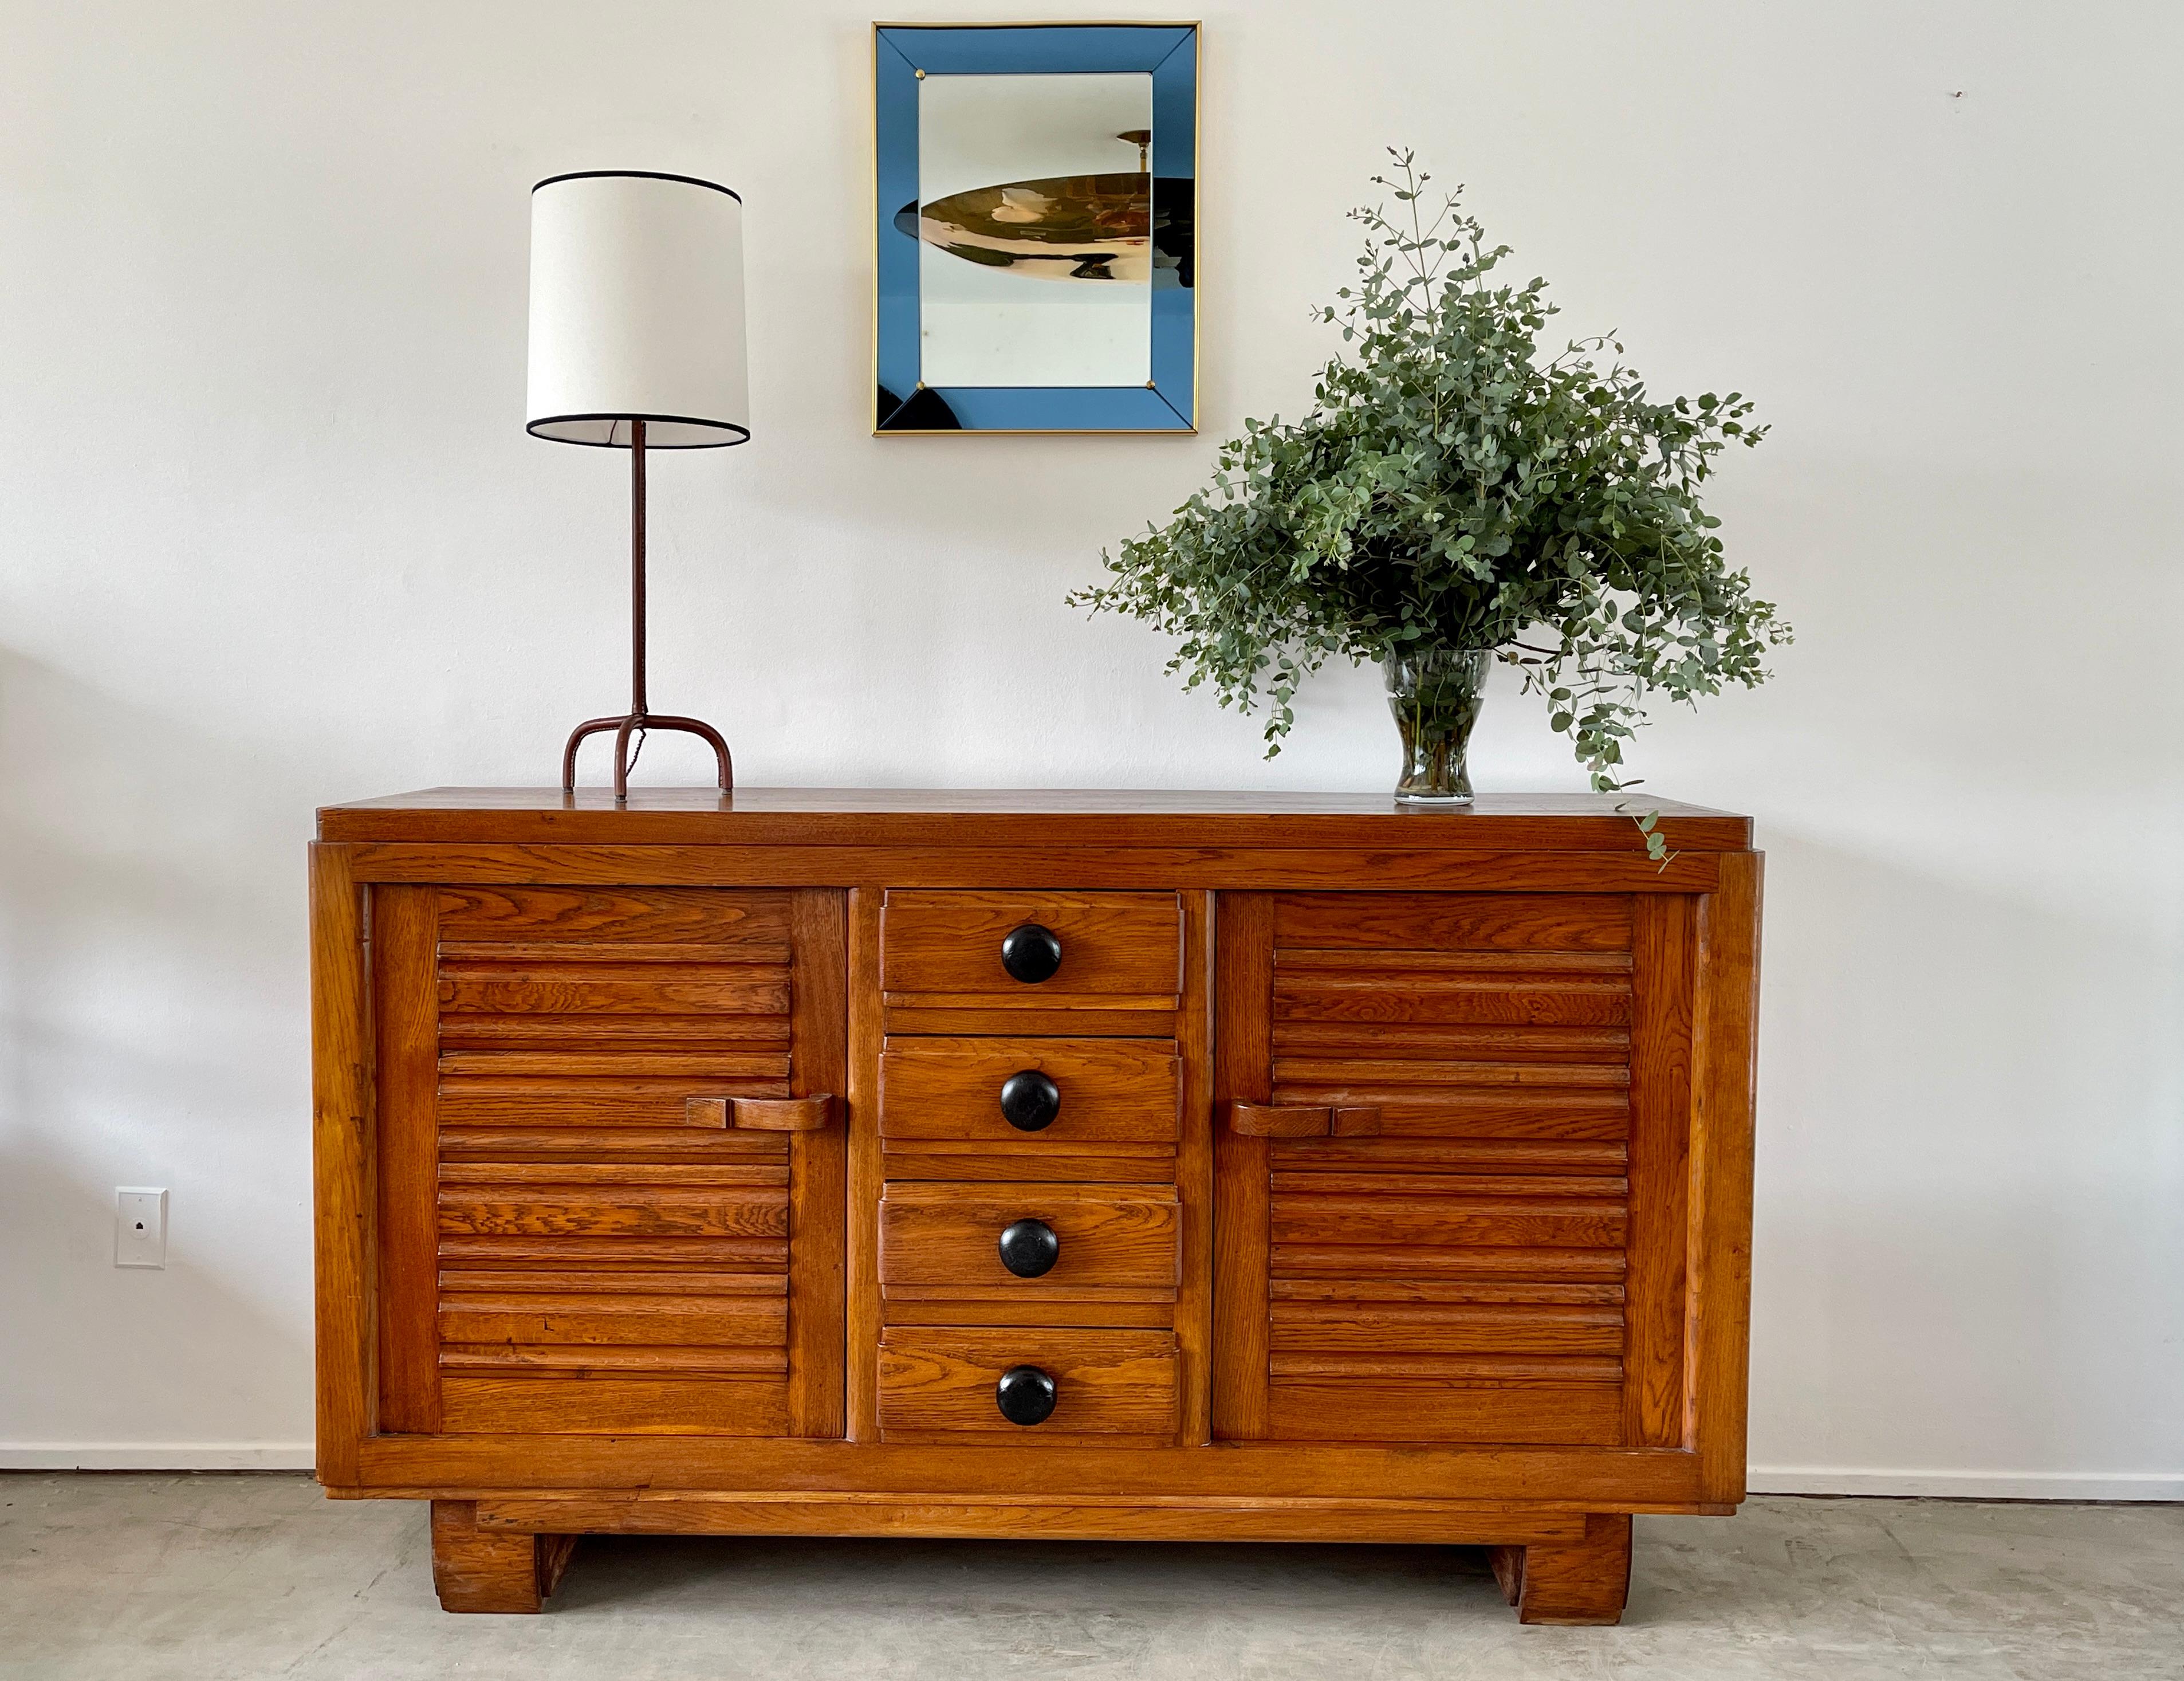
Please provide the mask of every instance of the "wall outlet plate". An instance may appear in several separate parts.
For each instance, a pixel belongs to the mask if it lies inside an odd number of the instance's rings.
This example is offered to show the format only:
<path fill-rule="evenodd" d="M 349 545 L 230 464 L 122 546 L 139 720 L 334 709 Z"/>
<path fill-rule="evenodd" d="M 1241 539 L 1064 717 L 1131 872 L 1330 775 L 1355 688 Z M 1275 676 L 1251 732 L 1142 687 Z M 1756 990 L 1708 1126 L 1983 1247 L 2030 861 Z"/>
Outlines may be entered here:
<path fill-rule="evenodd" d="M 114 1265 L 119 1267 L 164 1268 L 165 1262 L 167 1190 L 162 1187 L 116 1187 L 117 1225 Z"/>

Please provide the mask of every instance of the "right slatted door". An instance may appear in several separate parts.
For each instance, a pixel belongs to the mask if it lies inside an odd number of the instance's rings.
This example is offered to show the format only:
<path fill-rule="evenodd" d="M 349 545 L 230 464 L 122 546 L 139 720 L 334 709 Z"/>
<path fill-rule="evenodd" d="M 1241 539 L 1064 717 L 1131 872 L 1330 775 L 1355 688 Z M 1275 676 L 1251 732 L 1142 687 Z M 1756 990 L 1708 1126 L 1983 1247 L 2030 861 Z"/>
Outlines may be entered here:
<path fill-rule="evenodd" d="M 1224 894 L 1218 908 L 1215 1433 L 1233 1438 L 1608 1446 L 1680 1444 L 1685 1438 L 1684 1325 L 1696 900 L 1681 893 Z"/>

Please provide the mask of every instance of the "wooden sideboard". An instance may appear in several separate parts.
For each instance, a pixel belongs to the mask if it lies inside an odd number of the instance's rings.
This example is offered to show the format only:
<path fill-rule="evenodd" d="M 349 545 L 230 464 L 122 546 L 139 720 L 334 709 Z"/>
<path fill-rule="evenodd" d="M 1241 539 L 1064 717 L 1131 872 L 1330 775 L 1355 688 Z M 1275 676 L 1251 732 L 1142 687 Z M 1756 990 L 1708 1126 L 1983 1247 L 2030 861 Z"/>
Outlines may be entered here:
<path fill-rule="evenodd" d="M 1404 809 L 1366 796 L 641 790 L 619 807 L 603 792 L 445 790 L 325 808 L 311 856 L 320 1479 L 335 1496 L 430 1499 L 435 1581 L 448 1610 L 536 1611 L 585 1533 L 1373 1541 L 1484 1544 L 1525 1622 L 1613 1622 L 1624 1603 L 1633 1512 L 1730 1513 L 1742 1498 L 1759 862 L 1746 818 L 1658 801 L 1672 858 L 1650 863 L 1631 820 L 1598 796 L 1482 796 L 1467 810 Z"/>

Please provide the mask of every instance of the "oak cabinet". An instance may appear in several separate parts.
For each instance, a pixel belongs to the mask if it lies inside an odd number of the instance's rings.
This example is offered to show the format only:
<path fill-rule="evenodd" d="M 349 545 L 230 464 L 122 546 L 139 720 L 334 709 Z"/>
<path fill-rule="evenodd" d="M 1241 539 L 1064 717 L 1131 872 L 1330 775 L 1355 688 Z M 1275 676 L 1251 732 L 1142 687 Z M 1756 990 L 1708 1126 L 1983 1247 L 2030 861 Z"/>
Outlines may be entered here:
<path fill-rule="evenodd" d="M 784 1131 L 738 1125 L 738 1104 L 831 1093 L 843 1083 L 845 895 L 839 891 L 400 883 L 373 890 L 369 948 L 377 1079 L 379 1430 L 415 1435 L 644 1433 L 840 1437 L 844 1153 L 840 1127 Z"/>
<path fill-rule="evenodd" d="M 1481 799 L 1468 811 L 1413 813 L 1360 797 L 642 792 L 631 797 L 447 790 L 326 809 L 313 857 L 321 1480 L 335 1495 L 432 1499 L 436 1578 L 451 1610 L 536 1610 L 585 1532 L 1448 1541 L 1494 1546 L 1498 1576 L 1528 1621 L 1612 1621 L 1621 1611 L 1632 1511 L 1729 1512 L 1741 1498 L 1758 860 L 1745 818 L 1663 804 L 1671 861 L 1652 864 L 1630 819 L 1587 797 Z"/>

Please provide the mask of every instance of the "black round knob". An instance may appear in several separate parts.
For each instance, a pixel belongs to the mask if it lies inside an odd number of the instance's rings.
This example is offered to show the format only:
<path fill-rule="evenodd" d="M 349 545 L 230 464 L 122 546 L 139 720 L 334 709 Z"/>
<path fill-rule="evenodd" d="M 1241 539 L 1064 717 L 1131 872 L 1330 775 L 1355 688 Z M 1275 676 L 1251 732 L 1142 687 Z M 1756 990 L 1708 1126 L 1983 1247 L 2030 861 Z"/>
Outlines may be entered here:
<path fill-rule="evenodd" d="M 1037 1219 L 1026 1217 L 1011 1223 L 1000 1233 L 998 1247 L 1000 1260 L 1008 1271 L 1019 1277 L 1035 1278 L 1048 1273 L 1058 1261 L 1060 1247 L 1058 1237 L 1049 1225 Z"/>
<path fill-rule="evenodd" d="M 1037 984 L 1052 978 L 1061 963 L 1062 947 L 1059 937 L 1045 927 L 1033 923 L 1017 927 L 1006 936 L 1000 947 L 1003 966 L 1014 980 L 1028 984 Z"/>
<path fill-rule="evenodd" d="M 996 1386 L 996 1405 L 1005 1420 L 1020 1426 L 1036 1426 L 1050 1416 L 1057 1402 L 1056 1383 L 1049 1374 L 1034 1365 L 1018 1365 L 1003 1373 Z"/>
<path fill-rule="evenodd" d="M 1011 1075 L 1000 1089 L 1000 1108 L 1004 1117 L 1014 1129 L 1028 1132 L 1044 1130 L 1057 1118 L 1061 1102 L 1060 1091 L 1053 1081 L 1037 1069 L 1023 1069 Z"/>

